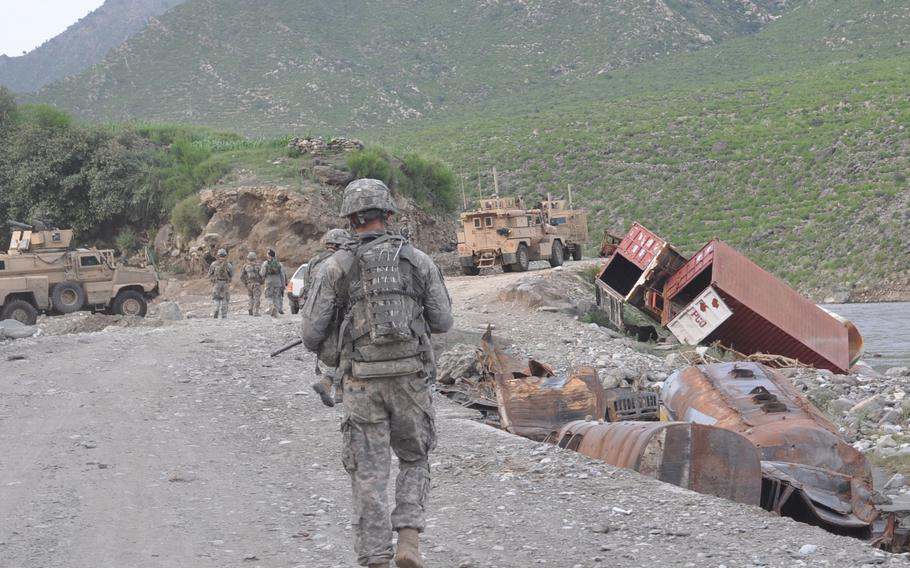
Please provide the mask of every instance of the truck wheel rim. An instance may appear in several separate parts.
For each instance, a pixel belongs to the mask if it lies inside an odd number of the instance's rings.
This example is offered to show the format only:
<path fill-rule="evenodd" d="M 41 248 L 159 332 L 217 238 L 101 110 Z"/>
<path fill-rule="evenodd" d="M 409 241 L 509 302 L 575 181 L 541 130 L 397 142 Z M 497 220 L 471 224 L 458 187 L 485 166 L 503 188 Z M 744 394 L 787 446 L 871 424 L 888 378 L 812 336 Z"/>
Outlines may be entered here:
<path fill-rule="evenodd" d="M 66 306 L 71 306 L 76 304 L 78 299 L 76 292 L 70 289 L 66 289 L 60 294 L 61 302 Z"/>
<path fill-rule="evenodd" d="M 131 298 L 124 301 L 122 305 L 122 310 L 125 315 L 139 315 L 141 311 L 141 305 L 139 301 Z"/>
<path fill-rule="evenodd" d="M 13 319 L 22 323 L 28 324 L 29 319 L 29 315 L 27 310 L 20 308 L 15 310 L 10 314 Z"/>

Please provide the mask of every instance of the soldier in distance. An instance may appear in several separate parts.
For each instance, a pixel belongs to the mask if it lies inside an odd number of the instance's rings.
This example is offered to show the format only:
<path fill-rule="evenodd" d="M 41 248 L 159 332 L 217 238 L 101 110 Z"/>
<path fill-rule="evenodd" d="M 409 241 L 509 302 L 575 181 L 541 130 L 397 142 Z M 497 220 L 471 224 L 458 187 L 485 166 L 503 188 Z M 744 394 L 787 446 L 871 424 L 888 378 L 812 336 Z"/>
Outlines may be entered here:
<path fill-rule="evenodd" d="M 249 302 L 248 311 L 249 315 L 259 317 L 260 306 L 264 279 L 261 274 L 259 266 L 257 262 L 257 256 L 255 252 L 250 251 L 247 256 L 247 261 L 242 268 L 240 276 L 241 281 L 247 289 Z"/>
<path fill-rule="evenodd" d="M 284 313 L 283 308 L 283 296 L 287 282 L 286 273 L 281 263 L 277 258 L 276 251 L 270 247 L 267 252 L 268 258 L 262 265 L 260 269 L 260 274 L 264 280 L 265 284 L 265 297 L 271 304 L 269 308 L 269 313 L 273 318 Z"/>
<path fill-rule="evenodd" d="M 322 262 L 328 259 L 338 250 L 351 244 L 352 238 L 348 231 L 341 229 L 331 229 L 322 237 L 321 241 L 324 247 L 323 251 L 313 257 L 308 261 L 300 298 L 301 303 L 305 304 L 310 291 L 313 278 Z M 331 407 L 343 400 L 343 392 L 340 378 L 332 367 L 328 367 L 312 387 L 326 406 Z M 317 363 L 317 375 L 321 372 Z"/>
<path fill-rule="evenodd" d="M 212 296 L 215 304 L 215 310 L 213 316 L 215 319 L 227 317 L 230 300 L 230 282 L 234 275 L 234 267 L 232 263 L 227 260 L 227 251 L 222 248 L 217 251 L 216 258 L 209 267 L 208 272 L 208 278 L 213 286 Z"/>
<path fill-rule="evenodd" d="M 430 485 L 428 455 L 436 443 L 435 419 L 430 384 L 437 373 L 429 334 L 447 332 L 453 324 L 451 303 L 441 272 L 431 259 L 400 236 L 387 231 L 387 220 L 397 209 L 385 184 L 372 178 L 352 181 L 344 191 L 341 215 L 351 223 L 355 241 L 319 265 L 304 308 L 301 332 L 304 345 L 328 365 L 336 365 L 344 386 L 343 463 L 352 481 L 354 545 L 361 565 L 373 568 L 388 568 L 393 557 L 398 568 L 425 568 L 418 550 L 418 535 L 425 527 L 425 507 Z M 393 511 L 388 511 L 387 494 L 390 472 L 390 448 L 400 460 Z M 398 546 L 393 555 L 392 530 L 398 531 Z"/>

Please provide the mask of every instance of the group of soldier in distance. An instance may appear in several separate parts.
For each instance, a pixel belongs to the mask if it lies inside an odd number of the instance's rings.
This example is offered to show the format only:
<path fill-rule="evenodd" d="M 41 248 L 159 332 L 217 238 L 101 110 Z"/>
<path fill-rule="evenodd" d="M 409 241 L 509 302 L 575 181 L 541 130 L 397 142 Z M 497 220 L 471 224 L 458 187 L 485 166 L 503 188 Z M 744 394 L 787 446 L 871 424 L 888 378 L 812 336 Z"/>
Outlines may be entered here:
<path fill-rule="evenodd" d="M 287 274 L 274 249 L 268 248 L 267 259 L 260 264 L 254 251 L 248 253 L 246 262 L 240 270 L 240 282 L 247 288 L 249 300 L 248 314 L 252 316 L 259 316 L 263 286 L 265 290 L 265 297 L 269 304 L 269 314 L 273 317 L 284 314 L 283 303 L 283 296 L 288 280 Z M 212 296 L 214 303 L 214 319 L 227 318 L 230 301 L 230 286 L 235 274 L 234 264 L 227 260 L 228 252 L 223 248 L 218 250 L 214 258 L 208 266 L 207 277 L 212 284 Z"/>
<path fill-rule="evenodd" d="M 425 526 L 426 504 L 431 484 L 428 456 L 437 443 L 431 386 L 437 374 L 430 335 L 447 332 L 453 325 L 451 301 L 440 270 L 427 254 L 412 246 L 406 237 L 390 231 L 387 223 L 398 210 L 386 185 L 378 179 L 356 179 L 345 188 L 340 215 L 350 226 L 350 230 L 332 229 L 322 237 L 323 250 L 309 261 L 300 297 L 302 344 L 317 356 L 315 390 L 326 407 L 344 402 L 342 463 L 352 482 L 352 531 L 359 564 L 373 568 L 389 568 L 392 558 L 398 568 L 425 568 L 417 546 L 419 537 Z M 268 258 L 260 264 L 254 251 L 249 253 L 239 276 L 249 293 L 249 315 L 258 316 L 263 286 L 272 317 L 283 313 L 282 304 L 287 276 L 273 249 L 268 249 Z M 206 271 L 211 284 L 215 318 L 226 318 L 234 269 L 222 247 Z M 393 450 L 400 461 L 393 507 L 388 503 L 388 488 Z M 398 532 L 397 547 L 393 541 L 393 531 Z"/>

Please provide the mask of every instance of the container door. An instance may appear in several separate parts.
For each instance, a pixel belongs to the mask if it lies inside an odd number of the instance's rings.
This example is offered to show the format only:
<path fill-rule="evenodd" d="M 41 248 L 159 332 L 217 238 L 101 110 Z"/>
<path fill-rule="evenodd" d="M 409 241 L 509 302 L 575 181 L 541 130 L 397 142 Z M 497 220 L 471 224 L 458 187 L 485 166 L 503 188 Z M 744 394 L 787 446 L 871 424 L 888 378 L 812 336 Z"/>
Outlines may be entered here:
<path fill-rule="evenodd" d="M 708 287 L 668 324 L 668 328 L 681 343 L 689 345 L 697 345 L 707 337 L 732 315 L 732 311 L 712 287 Z"/>

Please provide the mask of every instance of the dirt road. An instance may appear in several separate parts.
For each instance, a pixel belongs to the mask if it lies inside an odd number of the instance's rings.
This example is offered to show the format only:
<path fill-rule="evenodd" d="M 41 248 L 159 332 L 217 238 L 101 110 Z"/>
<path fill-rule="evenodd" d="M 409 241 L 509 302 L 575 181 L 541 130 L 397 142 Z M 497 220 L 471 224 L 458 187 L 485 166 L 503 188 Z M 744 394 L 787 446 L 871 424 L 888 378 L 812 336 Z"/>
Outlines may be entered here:
<path fill-rule="evenodd" d="M 0 566 L 5 568 L 210 567 L 354 567 L 348 523 L 350 504 L 348 480 L 340 464 L 340 409 L 324 409 L 309 388 L 314 360 L 299 350 L 271 360 L 267 352 L 295 336 L 297 318 L 252 318 L 236 313 L 228 321 L 194 318 L 154 327 L 110 328 L 97 333 L 41 337 L 0 344 Z M 904 558 L 884 555 L 858 541 L 840 537 L 752 508 L 693 493 L 540 444 L 530 442 L 472 422 L 469 413 L 441 398 L 438 402 L 440 442 L 431 460 L 434 482 L 428 531 L 422 547 L 431 567 L 445 568 L 647 566 L 817 566 L 910 565 Z M 487 294 L 519 275 L 506 275 L 480 284 L 477 278 L 455 278 L 450 283 L 458 308 L 459 342 L 490 320 L 519 342 L 522 329 L 534 340 L 547 337 L 565 353 L 589 353 L 576 339 L 595 331 L 563 314 L 526 310 L 497 302 Z M 605 343 L 620 350 L 622 342 Z"/>

